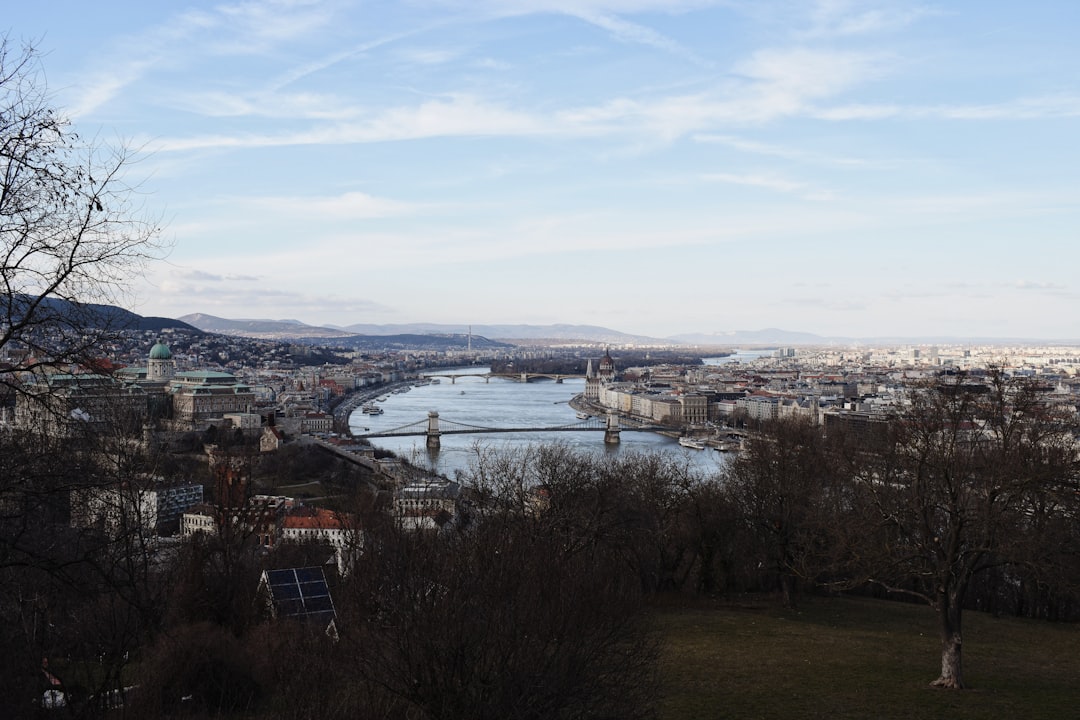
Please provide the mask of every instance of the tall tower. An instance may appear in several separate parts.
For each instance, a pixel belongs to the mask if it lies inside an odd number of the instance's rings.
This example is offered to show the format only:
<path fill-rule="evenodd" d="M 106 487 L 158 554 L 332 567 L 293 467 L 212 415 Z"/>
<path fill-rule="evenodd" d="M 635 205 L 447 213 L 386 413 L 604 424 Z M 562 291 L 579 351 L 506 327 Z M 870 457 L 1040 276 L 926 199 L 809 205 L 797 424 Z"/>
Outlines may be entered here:
<path fill-rule="evenodd" d="M 587 363 L 585 383 L 585 389 L 584 396 L 586 400 L 595 402 L 599 401 L 599 388 L 600 382 L 599 378 L 594 371 L 591 358 Z"/>
<path fill-rule="evenodd" d="M 602 382 L 610 382 L 614 380 L 615 376 L 615 364 L 613 359 L 610 355 L 609 349 L 605 349 L 605 353 L 599 364 L 599 377 Z"/>

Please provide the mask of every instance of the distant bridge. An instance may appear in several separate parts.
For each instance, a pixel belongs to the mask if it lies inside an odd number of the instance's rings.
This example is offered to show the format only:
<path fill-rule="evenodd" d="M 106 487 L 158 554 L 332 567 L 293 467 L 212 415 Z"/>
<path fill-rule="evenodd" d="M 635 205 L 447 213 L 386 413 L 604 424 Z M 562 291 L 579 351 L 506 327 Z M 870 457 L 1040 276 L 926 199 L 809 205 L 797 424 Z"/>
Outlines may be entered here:
<path fill-rule="evenodd" d="M 486 384 L 492 378 L 500 378 L 520 382 L 529 382 L 536 379 L 549 379 L 561 384 L 564 379 L 585 379 L 585 374 L 533 372 L 489 372 L 485 373 L 423 373 L 422 377 L 433 378 L 443 378 L 448 379 L 455 385 L 458 378 L 483 378 Z"/>

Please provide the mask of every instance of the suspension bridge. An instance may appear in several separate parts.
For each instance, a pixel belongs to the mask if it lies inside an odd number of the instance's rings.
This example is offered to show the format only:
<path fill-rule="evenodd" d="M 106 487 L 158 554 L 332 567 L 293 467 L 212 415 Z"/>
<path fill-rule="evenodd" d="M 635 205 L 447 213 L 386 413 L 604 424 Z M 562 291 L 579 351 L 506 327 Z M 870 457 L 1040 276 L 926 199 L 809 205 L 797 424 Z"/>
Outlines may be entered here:
<path fill-rule="evenodd" d="M 518 382 L 527 383 L 537 379 L 543 379 L 552 380 L 558 384 L 562 384 L 565 379 L 586 379 L 585 374 L 522 371 L 518 372 L 490 372 L 484 373 L 448 373 L 431 372 L 423 373 L 422 377 L 433 379 L 449 379 L 451 384 L 455 384 L 459 378 L 476 379 L 483 379 L 485 383 L 489 383 L 492 378 L 499 378 Z"/>
<path fill-rule="evenodd" d="M 440 418 L 438 412 L 430 411 L 427 418 L 394 428 L 353 435 L 365 439 L 391 437 L 418 436 L 426 436 L 428 447 L 438 447 L 441 435 L 499 433 L 564 432 L 595 431 L 604 432 L 604 442 L 610 444 L 619 443 L 619 431 L 654 431 L 666 429 L 660 426 L 624 419 L 620 425 L 620 417 L 612 412 L 605 417 L 592 416 L 572 423 L 552 426 L 536 427 L 487 427 L 451 421 Z"/>

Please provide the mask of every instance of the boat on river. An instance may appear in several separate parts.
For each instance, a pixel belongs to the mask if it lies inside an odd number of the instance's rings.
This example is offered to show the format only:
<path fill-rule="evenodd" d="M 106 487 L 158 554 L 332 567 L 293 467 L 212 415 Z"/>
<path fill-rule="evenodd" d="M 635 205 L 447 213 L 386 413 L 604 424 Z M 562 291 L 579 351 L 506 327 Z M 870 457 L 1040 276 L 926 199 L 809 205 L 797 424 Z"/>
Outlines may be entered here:
<path fill-rule="evenodd" d="M 691 449 L 704 450 L 706 446 L 703 441 L 685 436 L 684 437 L 680 437 L 678 441 L 680 446 Z"/>
<path fill-rule="evenodd" d="M 364 404 L 361 409 L 363 413 L 373 415 L 383 414 L 384 410 L 380 407 L 376 405 L 372 404 Z"/>
<path fill-rule="evenodd" d="M 588 420 L 591 416 L 587 413 L 583 411 L 576 411 L 576 417 L 581 420 Z"/>

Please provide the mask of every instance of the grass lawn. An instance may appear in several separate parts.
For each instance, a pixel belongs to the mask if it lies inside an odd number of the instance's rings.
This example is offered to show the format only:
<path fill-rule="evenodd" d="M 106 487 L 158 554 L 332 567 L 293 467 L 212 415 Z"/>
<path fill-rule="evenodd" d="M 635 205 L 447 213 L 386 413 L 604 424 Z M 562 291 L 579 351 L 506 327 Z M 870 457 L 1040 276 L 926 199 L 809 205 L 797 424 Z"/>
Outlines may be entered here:
<path fill-rule="evenodd" d="M 891 718 L 902 719 L 1080 718 L 1080 626 L 1014 619 L 998 619 L 982 613 L 964 613 L 964 678 L 971 690 L 951 691 L 929 688 L 939 671 L 939 650 L 935 614 L 925 606 L 853 598 L 805 598 L 797 611 L 783 610 L 772 598 L 748 598 L 740 602 L 665 604 L 658 608 L 658 619 L 665 643 L 661 665 L 664 694 L 660 706 L 661 720 L 687 720 L 701 718 Z"/>

